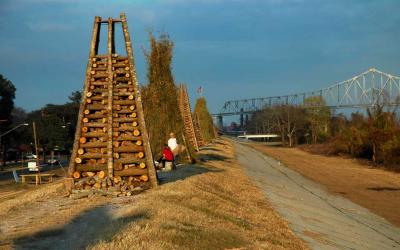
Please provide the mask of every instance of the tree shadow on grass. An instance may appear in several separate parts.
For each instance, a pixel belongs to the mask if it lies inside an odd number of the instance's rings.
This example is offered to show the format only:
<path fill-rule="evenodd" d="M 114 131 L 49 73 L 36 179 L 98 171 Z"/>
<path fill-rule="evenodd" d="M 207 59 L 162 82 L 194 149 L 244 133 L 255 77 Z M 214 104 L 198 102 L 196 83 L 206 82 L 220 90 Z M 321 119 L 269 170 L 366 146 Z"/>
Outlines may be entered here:
<path fill-rule="evenodd" d="M 223 141 L 219 139 L 217 141 L 216 139 L 213 143 L 221 145 L 226 145 L 228 144 Z"/>
<path fill-rule="evenodd" d="M 109 212 L 109 208 L 106 206 L 102 206 L 82 213 L 76 217 L 69 223 L 61 227 L 43 231 L 27 236 L 22 237 L 14 240 L 13 245 L 14 249 L 59 249 L 63 250 L 70 249 L 83 249 L 99 241 L 110 241 L 118 232 L 122 227 L 129 223 L 149 218 L 149 214 L 144 211 L 126 217 L 116 218 L 112 218 Z"/>
<path fill-rule="evenodd" d="M 209 172 L 222 172 L 223 170 L 215 168 L 209 167 L 204 167 L 200 165 L 196 165 L 193 164 L 189 165 L 182 165 L 178 166 L 176 170 L 171 171 L 167 172 L 159 172 L 157 173 L 159 180 L 160 185 L 164 184 L 177 181 L 178 180 L 183 180 L 189 177 Z"/>
<path fill-rule="evenodd" d="M 199 148 L 201 149 L 201 151 L 205 150 L 216 151 L 222 151 L 222 150 L 215 148 L 206 146 L 204 147 Z"/>
<path fill-rule="evenodd" d="M 210 153 L 207 154 L 200 154 L 198 158 L 199 158 L 199 160 L 203 162 L 212 161 L 228 161 L 231 159 L 227 157 L 222 155 Z"/>
<path fill-rule="evenodd" d="M 400 188 L 390 187 L 370 187 L 366 189 L 369 189 L 367 190 L 380 191 L 400 191 Z"/>

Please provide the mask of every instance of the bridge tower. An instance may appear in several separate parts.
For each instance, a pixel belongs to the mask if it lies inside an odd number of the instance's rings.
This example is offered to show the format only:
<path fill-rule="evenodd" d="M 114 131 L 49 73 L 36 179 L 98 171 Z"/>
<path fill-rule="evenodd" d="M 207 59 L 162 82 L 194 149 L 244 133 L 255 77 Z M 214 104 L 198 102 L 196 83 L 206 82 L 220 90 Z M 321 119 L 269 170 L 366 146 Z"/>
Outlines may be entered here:
<path fill-rule="evenodd" d="M 217 121 L 217 126 L 220 131 L 224 130 L 223 129 L 223 116 L 221 115 L 219 115 L 216 117 Z"/>
<path fill-rule="evenodd" d="M 241 108 L 240 111 L 240 129 L 243 130 L 244 126 L 244 119 L 243 108 Z"/>

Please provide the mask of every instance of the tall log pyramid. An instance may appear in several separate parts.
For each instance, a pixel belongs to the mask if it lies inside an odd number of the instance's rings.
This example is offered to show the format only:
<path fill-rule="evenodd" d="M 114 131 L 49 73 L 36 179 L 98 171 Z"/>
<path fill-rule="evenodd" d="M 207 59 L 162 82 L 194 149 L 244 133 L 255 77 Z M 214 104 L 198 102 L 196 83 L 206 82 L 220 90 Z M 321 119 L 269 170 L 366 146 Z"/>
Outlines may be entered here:
<path fill-rule="evenodd" d="M 141 98 L 137 79 L 130 38 L 125 14 L 121 13 L 119 20 L 110 18 L 103 20 L 99 17 L 95 17 L 88 64 L 76 130 L 75 139 L 69 167 L 69 176 L 74 178 L 73 189 L 96 189 L 106 191 L 120 192 L 122 195 L 134 190 L 139 190 L 157 186 L 157 178 L 145 123 Z M 115 27 L 117 23 L 122 23 L 122 30 L 125 42 L 126 56 L 120 56 L 115 53 Z M 98 54 L 99 49 L 100 31 L 102 26 L 108 26 L 107 54 Z"/>

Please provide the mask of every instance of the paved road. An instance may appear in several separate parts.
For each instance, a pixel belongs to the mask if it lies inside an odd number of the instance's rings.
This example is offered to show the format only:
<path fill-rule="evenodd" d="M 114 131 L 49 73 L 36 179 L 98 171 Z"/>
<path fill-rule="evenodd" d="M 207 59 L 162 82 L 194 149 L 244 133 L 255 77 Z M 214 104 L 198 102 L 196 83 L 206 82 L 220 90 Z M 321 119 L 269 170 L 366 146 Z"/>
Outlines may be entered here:
<path fill-rule="evenodd" d="M 296 172 L 287 168 L 277 161 L 239 142 L 234 142 L 239 162 L 245 169 L 250 178 L 262 189 L 278 213 L 288 221 L 291 229 L 313 249 L 400 249 L 400 229 L 392 225 L 383 218 L 356 204 L 345 198 L 328 193 L 324 187 L 305 178 Z"/>

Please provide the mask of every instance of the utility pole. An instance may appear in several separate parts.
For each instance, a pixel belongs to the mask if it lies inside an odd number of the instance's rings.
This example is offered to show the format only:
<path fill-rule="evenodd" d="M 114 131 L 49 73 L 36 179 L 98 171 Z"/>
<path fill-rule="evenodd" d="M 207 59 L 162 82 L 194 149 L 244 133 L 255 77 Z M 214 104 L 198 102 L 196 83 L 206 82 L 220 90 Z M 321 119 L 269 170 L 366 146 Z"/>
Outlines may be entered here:
<path fill-rule="evenodd" d="M 36 167 L 37 165 L 39 176 L 40 174 L 40 165 L 39 161 L 38 146 L 37 139 L 36 130 L 36 126 L 35 122 L 33 122 L 33 126 L 34 142 L 35 146 L 36 158 Z"/>

